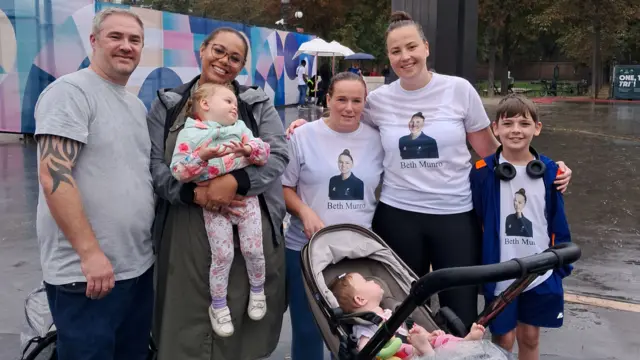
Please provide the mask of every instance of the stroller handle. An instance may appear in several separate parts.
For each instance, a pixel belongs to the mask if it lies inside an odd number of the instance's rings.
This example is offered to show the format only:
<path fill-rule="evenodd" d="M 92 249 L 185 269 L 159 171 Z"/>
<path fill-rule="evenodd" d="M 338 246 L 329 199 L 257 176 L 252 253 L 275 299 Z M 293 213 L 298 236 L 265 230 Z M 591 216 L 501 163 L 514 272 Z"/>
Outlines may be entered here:
<path fill-rule="evenodd" d="M 359 360 L 374 359 L 376 355 L 384 346 L 402 324 L 413 312 L 418 306 L 422 306 L 433 294 L 453 288 L 508 280 L 518 278 L 523 278 L 533 274 L 543 274 L 549 270 L 573 263 L 581 257 L 581 249 L 573 243 L 562 243 L 550 248 L 539 254 L 495 264 L 441 269 L 432 272 L 420 278 L 413 284 L 409 295 L 397 309 L 394 313 L 376 333 L 358 355 Z"/>
<path fill-rule="evenodd" d="M 581 257 L 581 249 L 573 243 L 562 243 L 546 250 L 542 253 L 522 258 L 517 258 L 501 263 L 486 265 L 450 268 L 441 269 L 430 273 L 417 280 L 412 287 L 410 297 L 413 297 L 417 305 L 421 305 L 435 293 L 451 288 L 495 282 L 525 277 L 532 274 L 542 275 L 549 270 L 573 263 Z"/>

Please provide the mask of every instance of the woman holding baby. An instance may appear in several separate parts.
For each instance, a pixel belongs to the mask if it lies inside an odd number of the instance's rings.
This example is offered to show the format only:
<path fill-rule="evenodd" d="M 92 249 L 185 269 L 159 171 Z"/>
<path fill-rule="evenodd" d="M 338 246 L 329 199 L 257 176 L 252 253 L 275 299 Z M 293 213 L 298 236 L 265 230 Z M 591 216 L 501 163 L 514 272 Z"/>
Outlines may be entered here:
<path fill-rule="evenodd" d="M 269 97 L 261 90 L 240 85 L 235 79 L 245 65 L 249 49 L 248 41 L 242 33 L 232 28 L 218 28 L 203 41 L 199 53 L 202 63 L 202 73 L 189 82 L 174 89 L 160 91 L 148 114 L 148 126 L 152 144 L 151 170 L 158 201 L 153 233 L 157 258 L 155 319 L 153 333 L 159 360 L 191 359 L 196 360 L 252 360 L 269 356 L 277 346 L 284 313 L 286 309 L 283 233 L 284 203 L 280 178 L 289 160 L 282 122 Z M 217 132 L 217 127 L 228 120 L 230 126 L 237 117 L 238 131 L 221 130 L 235 136 L 236 142 L 244 138 L 258 138 L 269 151 L 266 161 L 253 162 L 248 149 L 236 149 L 248 158 L 246 163 L 236 159 L 209 168 L 202 178 L 205 162 L 212 156 L 188 150 L 196 147 L 177 141 L 181 133 Z M 250 238 L 262 245 L 260 260 L 245 261 L 246 242 L 239 239 L 246 230 L 231 231 L 231 225 L 211 226 L 220 220 L 244 217 L 253 222 Z M 221 253 L 210 244 L 207 229 L 215 237 L 216 228 L 225 233 L 217 239 L 225 241 L 227 263 L 231 262 L 230 268 L 216 269 Z M 209 123 L 203 113 L 208 109 L 218 111 L 228 109 L 213 117 L 216 121 Z M 220 284 L 228 283 L 228 289 L 217 285 L 209 276 L 223 273 Z M 221 289 L 219 298 L 211 291 L 210 287 Z M 183 181 L 192 178 L 197 174 L 198 183 Z M 194 109 L 202 110 L 193 112 L 188 104 L 190 99 Z M 247 265 L 255 270 L 247 273 Z M 222 164 L 228 173 L 221 172 Z"/>

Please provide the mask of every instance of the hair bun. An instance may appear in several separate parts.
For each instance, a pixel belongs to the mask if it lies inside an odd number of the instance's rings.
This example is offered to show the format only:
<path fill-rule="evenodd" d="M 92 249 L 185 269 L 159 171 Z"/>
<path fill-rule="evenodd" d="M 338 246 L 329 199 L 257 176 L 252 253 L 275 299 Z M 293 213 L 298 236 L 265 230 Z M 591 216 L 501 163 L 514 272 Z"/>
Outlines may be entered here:
<path fill-rule="evenodd" d="M 344 149 L 344 150 L 341 155 L 345 155 L 349 156 L 350 154 L 350 150 L 348 149 Z"/>
<path fill-rule="evenodd" d="M 396 11 L 391 14 L 390 19 L 389 18 L 390 23 L 405 21 L 410 21 L 414 20 L 412 18 L 407 12 L 403 11 Z"/>

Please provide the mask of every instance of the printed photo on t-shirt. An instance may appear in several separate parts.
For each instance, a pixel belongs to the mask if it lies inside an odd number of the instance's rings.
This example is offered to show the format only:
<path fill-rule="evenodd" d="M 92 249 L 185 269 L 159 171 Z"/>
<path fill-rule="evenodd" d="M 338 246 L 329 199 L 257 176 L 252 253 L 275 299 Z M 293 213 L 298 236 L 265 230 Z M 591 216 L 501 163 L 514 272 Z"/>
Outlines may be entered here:
<path fill-rule="evenodd" d="M 401 158 L 404 160 L 411 159 L 434 159 L 439 158 L 438 146 L 436 140 L 433 138 L 424 134 L 423 130 L 425 119 L 422 113 L 418 112 L 412 116 L 408 123 L 410 134 L 402 137 L 399 140 L 399 146 Z"/>
<path fill-rule="evenodd" d="M 354 160 L 349 149 L 345 149 L 338 157 L 338 169 L 340 174 L 330 178 L 329 185 L 329 200 L 364 200 L 364 184 L 362 180 L 357 177 L 352 171 L 354 164 Z"/>
<path fill-rule="evenodd" d="M 507 236 L 533 237 L 533 229 L 532 222 L 523 215 L 523 212 L 527 201 L 525 189 L 521 188 L 514 195 L 514 199 L 513 201 L 515 213 L 508 215 L 505 222 L 505 232 Z"/>

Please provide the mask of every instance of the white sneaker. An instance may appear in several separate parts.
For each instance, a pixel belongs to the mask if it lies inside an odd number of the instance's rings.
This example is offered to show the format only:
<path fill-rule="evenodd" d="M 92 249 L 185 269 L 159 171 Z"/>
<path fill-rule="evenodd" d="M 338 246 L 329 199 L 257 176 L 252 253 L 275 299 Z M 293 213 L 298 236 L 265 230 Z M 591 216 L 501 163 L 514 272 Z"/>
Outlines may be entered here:
<path fill-rule="evenodd" d="M 218 336 L 223 337 L 227 337 L 231 336 L 234 332 L 234 328 L 233 326 L 229 308 L 225 306 L 224 308 L 218 309 L 216 310 L 209 306 L 209 315 L 212 327 L 214 331 Z"/>
<path fill-rule="evenodd" d="M 266 296 L 264 294 L 264 290 L 258 293 L 250 292 L 249 302 L 247 312 L 250 319 L 257 321 L 262 319 L 265 315 L 267 310 L 266 300 Z"/>

